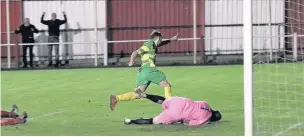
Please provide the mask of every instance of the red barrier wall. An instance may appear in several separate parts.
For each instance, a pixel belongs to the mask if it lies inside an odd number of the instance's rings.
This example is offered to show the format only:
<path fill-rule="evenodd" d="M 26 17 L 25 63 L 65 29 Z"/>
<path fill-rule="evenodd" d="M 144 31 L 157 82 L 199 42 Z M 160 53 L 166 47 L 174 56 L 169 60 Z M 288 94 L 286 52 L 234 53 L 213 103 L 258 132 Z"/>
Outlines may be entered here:
<path fill-rule="evenodd" d="M 10 16 L 10 31 L 13 31 L 21 24 L 22 20 L 21 21 L 22 15 L 22 2 L 20 1 L 11 1 L 9 2 Z M 7 35 L 6 33 L 7 29 L 7 25 L 6 20 L 7 22 L 6 11 L 6 3 L 5 1 L 1 1 L 1 44 L 6 44 L 7 42 Z M 19 50 L 21 50 L 17 47 L 15 46 L 11 48 L 11 53 L 12 57 L 17 56 L 20 54 Z M 20 37 L 16 35 L 12 34 L 11 35 L 10 40 L 11 38 L 11 43 L 15 43 L 18 40 L 20 40 Z M 1 47 L 1 57 L 7 57 L 7 48 L 5 47 Z"/>
<path fill-rule="evenodd" d="M 156 29 L 162 32 L 165 38 L 169 38 L 179 32 L 179 36 L 189 38 L 193 37 L 193 1 L 185 0 L 167 0 L 142 0 L 138 1 L 130 0 L 108 0 L 108 11 L 107 9 L 108 16 L 107 23 L 108 21 L 108 36 L 109 40 L 134 40 L 147 39 L 152 30 Z M 159 49 L 159 52 L 164 52 L 168 53 L 173 52 L 189 52 L 193 51 L 193 41 L 180 41 L 180 42 L 163 47 Z M 130 53 L 140 47 L 142 43 L 115 43 L 110 45 L 110 49 L 112 53 L 117 54 L 123 51 L 125 53 Z M 204 0 L 198 0 L 197 5 L 197 18 L 198 32 L 197 36 L 200 37 L 201 34 L 204 34 L 204 17 L 203 19 L 204 11 Z M 198 50 L 201 51 L 201 40 L 198 43 Z"/>

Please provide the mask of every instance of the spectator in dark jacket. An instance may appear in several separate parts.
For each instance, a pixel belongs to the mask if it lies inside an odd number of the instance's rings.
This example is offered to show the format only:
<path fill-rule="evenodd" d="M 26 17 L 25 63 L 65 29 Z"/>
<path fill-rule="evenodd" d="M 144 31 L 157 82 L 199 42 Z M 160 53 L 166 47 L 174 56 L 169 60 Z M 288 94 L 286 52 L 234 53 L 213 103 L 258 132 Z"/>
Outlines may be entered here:
<path fill-rule="evenodd" d="M 34 34 L 32 33 L 38 33 L 38 31 L 34 25 L 30 24 L 30 22 L 29 18 L 25 18 L 24 21 L 24 22 L 20 27 L 15 30 L 15 34 L 21 33 L 22 37 L 22 43 L 34 43 Z M 33 45 L 24 45 L 22 46 L 23 50 L 23 61 L 24 65 L 23 68 L 26 68 L 28 63 L 27 62 L 26 56 L 27 52 L 27 48 L 29 48 L 30 62 L 30 67 L 33 67 Z"/>
<path fill-rule="evenodd" d="M 67 18 L 65 12 L 62 12 L 64 16 L 64 20 L 61 20 L 57 19 L 57 17 L 56 13 L 52 13 L 51 18 L 51 20 L 44 20 L 45 11 L 43 14 L 41 18 L 41 23 L 47 25 L 48 27 L 48 31 L 49 35 L 48 40 L 49 43 L 59 43 L 59 39 L 60 29 L 59 31 L 60 25 L 67 23 Z M 55 54 L 56 62 L 55 67 L 59 67 L 60 63 L 59 62 L 59 45 L 57 44 L 52 44 L 48 45 L 48 55 L 49 67 L 52 66 L 52 53 L 53 45 L 55 48 Z"/>

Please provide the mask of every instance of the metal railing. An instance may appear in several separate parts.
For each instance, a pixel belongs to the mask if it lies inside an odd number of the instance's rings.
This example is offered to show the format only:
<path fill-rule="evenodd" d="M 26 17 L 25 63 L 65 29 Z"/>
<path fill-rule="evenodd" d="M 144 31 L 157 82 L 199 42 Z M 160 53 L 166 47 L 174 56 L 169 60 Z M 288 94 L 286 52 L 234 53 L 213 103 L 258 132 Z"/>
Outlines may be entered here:
<path fill-rule="evenodd" d="M 108 66 L 108 51 L 108 44 L 111 43 L 125 43 L 144 42 L 148 40 L 129 40 L 109 41 L 105 40 L 104 42 L 70 42 L 50 43 L 18 43 L 14 44 L 10 43 L 6 44 L 1 44 L 1 47 L 6 47 L 9 49 L 13 46 L 37 45 L 39 46 L 53 44 L 60 44 L 58 45 L 65 44 L 94 44 L 96 45 L 94 51 L 95 49 L 94 60 L 94 66 L 98 66 L 98 54 L 97 50 L 100 48 L 104 49 L 103 50 L 103 64 L 104 66 Z M 293 54 L 293 58 L 296 59 L 298 55 L 298 45 L 297 41 L 298 37 L 304 37 L 304 35 L 297 35 L 297 33 L 292 34 L 294 35 L 283 35 L 260 37 L 261 36 L 256 37 L 252 37 L 255 38 L 260 39 L 279 38 L 293 38 L 293 43 L 292 41 L 293 47 L 293 51 L 291 51 Z M 205 38 L 202 40 L 207 40 L 226 39 L 241 39 L 244 37 L 211 37 L 209 38 Z M 254 51 L 265 51 L 271 53 L 281 51 L 277 49 L 272 49 L 272 51 L 269 47 L 267 48 L 262 50 L 260 49 L 254 49 Z M 203 38 L 180 38 L 179 41 L 193 41 L 200 40 Z M 8 68 L 10 68 L 11 62 L 10 58 L 12 57 L 11 52 L 8 52 L 7 55 L 8 60 L 7 61 Z M 193 50 L 193 64 L 195 64 L 197 60 L 197 50 Z M 205 53 L 206 52 L 218 52 L 215 50 L 209 50 L 203 49 Z M 227 51 L 240 51 L 240 53 L 242 49 L 238 49 L 240 50 L 224 50 Z M 304 53 L 303 49 L 304 47 L 302 47 L 299 52 Z M 102 45 L 102 47 L 101 47 L 97 45 Z M 165 39 L 163 40 L 167 40 L 169 39 Z"/>

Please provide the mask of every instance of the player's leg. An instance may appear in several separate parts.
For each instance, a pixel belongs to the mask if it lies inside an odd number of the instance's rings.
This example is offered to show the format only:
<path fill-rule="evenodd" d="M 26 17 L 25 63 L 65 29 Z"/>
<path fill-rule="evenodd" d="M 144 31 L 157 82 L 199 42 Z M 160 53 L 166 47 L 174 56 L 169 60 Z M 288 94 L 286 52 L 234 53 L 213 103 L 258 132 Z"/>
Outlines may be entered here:
<path fill-rule="evenodd" d="M 141 98 L 146 94 L 142 94 L 146 91 L 147 88 L 150 84 L 150 82 L 146 82 L 141 85 L 137 86 L 134 90 L 134 91 L 119 95 L 116 96 L 116 99 L 119 101 L 125 101 L 137 99 Z"/>
<path fill-rule="evenodd" d="M 165 98 L 169 98 L 172 97 L 172 91 L 171 86 L 167 80 L 162 80 L 164 81 L 161 81 L 159 85 L 163 88 L 164 88 L 165 96 Z"/>
<path fill-rule="evenodd" d="M 143 85 L 139 86 L 138 87 L 134 89 L 134 91 L 126 93 L 119 95 L 111 95 L 110 98 L 110 106 L 111 110 L 115 110 L 114 109 L 116 105 L 119 101 L 126 101 L 138 99 L 145 97 L 143 93 L 145 92 L 145 90 L 149 85 L 148 83 L 147 85 Z"/>
<path fill-rule="evenodd" d="M 10 118 L 1 118 L 1 122 L 0 120 L 1 126 L 11 125 L 14 125 L 19 124 L 26 123 L 27 117 L 28 117 L 26 112 L 23 112 L 21 116 L 22 117 Z"/>
<path fill-rule="evenodd" d="M 1 118 L 15 118 L 19 116 L 18 114 L 14 112 L 10 112 L 3 110 L 1 110 Z"/>
<path fill-rule="evenodd" d="M 172 91 L 171 86 L 167 80 L 165 74 L 159 70 L 155 68 L 149 68 L 150 70 L 148 77 L 147 75 L 147 80 L 152 81 L 154 83 L 160 85 L 163 89 L 164 87 L 165 98 L 170 98 L 172 95 Z"/>
<path fill-rule="evenodd" d="M 14 113 L 15 112 L 10 112 L 3 110 L 1 110 L 1 118 L 14 118 L 18 117 L 18 114 Z"/>
<path fill-rule="evenodd" d="M 145 77 L 146 74 L 141 70 L 138 71 L 136 78 L 136 89 L 135 87 L 134 91 L 115 96 L 113 95 L 110 96 L 110 106 L 111 110 L 114 110 L 115 105 L 116 107 L 117 102 L 122 101 L 127 101 L 137 99 L 144 97 L 142 93 L 144 93 L 147 88 L 150 84 L 151 82 L 146 80 Z"/>
<path fill-rule="evenodd" d="M 1 118 L 1 126 L 13 125 L 20 124 L 21 123 L 21 119 L 19 118 Z"/>
<path fill-rule="evenodd" d="M 3 110 L 1 110 L 1 118 L 14 118 L 18 117 L 18 109 L 17 105 L 13 104 L 15 105 L 12 105 L 12 110 L 10 112 Z"/>

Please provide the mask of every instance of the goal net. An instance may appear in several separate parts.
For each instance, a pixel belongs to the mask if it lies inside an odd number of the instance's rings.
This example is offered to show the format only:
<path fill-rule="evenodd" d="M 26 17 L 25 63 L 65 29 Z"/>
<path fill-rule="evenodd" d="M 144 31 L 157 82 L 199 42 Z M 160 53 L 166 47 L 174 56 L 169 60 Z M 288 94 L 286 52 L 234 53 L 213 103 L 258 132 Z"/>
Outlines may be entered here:
<path fill-rule="evenodd" d="M 254 107 L 254 135 L 304 135 L 304 51 L 304 26 L 303 22 L 304 16 L 304 0 L 253 0 L 252 4 L 253 22 L 253 59 L 254 63 L 253 74 L 254 79 L 253 83 Z M 264 50 L 254 50 L 258 48 Z"/>

